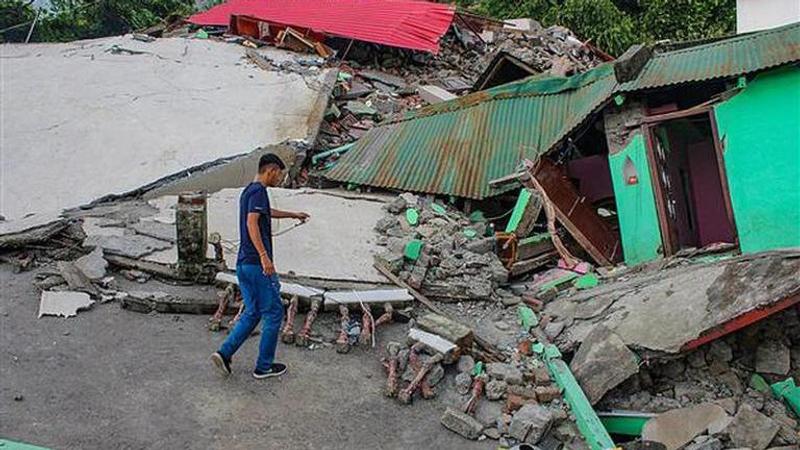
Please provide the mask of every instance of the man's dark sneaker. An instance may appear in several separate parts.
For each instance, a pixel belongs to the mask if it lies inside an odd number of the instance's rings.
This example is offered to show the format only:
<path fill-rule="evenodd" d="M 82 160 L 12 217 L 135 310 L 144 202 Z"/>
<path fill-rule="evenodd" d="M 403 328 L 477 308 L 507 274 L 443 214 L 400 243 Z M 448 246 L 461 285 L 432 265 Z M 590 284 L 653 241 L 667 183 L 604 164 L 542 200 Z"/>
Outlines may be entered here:
<path fill-rule="evenodd" d="M 287 365 L 280 363 L 273 363 L 270 368 L 265 371 L 259 371 L 257 368 L 253 373 L 253 377 L 257 379 L 263 379 L 273 377 L 277 377 L 283 375 L 287 370 Z"/>
<path fill-rule="evenodd" d="M 214 352 L 211 356 L 211 360 L 215 367 L 225 376 L 229 376 L 232 372 L 230 365 L 230 361 L 225 359 L 219 352 Z"/>

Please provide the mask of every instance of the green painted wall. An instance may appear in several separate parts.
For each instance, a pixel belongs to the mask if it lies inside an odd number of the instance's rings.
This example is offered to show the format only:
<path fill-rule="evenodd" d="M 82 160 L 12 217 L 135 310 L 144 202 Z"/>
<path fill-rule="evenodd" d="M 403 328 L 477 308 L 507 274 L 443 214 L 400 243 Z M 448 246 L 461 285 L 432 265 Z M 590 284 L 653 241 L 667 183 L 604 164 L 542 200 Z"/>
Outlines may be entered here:
<path fill-rule="evenodd" d="M 622 151 L 609 156 L 609 162 L 616 203 L 623 249 L 624 260 L 629 266 L 661 257 L 661 237 L 645 143 L 642 135 L 638 132 Z M 626 184 L 623 173 L 624 163 L 629 156 L 638 174 L 638 184 L 632 185 Z"/>
<path fill-rule="evenodd" d="M 715 111 L 720 138 L 724 144 L 724 159 L 736 227 L 742 253 L 779 248 L 800 246 L 800 68 L 790 67 L 759 75 L 746 86 L 742 92 L 716 107 Z"/>

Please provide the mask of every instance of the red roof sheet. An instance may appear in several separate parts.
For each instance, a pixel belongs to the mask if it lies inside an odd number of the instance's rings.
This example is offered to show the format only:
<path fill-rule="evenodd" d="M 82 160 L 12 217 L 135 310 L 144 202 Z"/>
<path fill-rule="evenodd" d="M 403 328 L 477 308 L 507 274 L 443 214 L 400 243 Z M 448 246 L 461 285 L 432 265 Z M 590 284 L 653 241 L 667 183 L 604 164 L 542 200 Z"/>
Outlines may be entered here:
<path fill-rule="evenodd" d="M 418 0 L 230 0 L 225 3 L 189 17 L 189 22 L 199 25 L 228 26 L 232 14 L 249 16 L 265 21 L 322 32 L 331 35 L 391 46 L 427 51 L 437 53 L 439 49 L 439 40 L 449 27 L 455 11 L 454 6 Z"/>

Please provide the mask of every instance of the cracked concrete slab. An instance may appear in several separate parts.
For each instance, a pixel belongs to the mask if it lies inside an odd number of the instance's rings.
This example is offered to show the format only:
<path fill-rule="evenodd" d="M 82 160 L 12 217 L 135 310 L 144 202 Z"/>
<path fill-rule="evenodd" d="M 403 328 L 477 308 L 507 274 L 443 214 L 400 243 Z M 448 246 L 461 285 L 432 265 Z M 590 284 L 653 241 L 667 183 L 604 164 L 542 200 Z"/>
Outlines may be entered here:
<path fill-rule="evenodd" d="M 91 307 L 94 302 L 88 294 L 82 292 L 68 291 L 45 291 L 41 294 L 38 318 L 48 315 L 67 317 L 76 316 L 78 311 L 84 309 Z"/>
<path fill-rule="evenodd" d="M 311 76 L 266 71 L 245 61 L 243 47 L 210 40 L 163 38 L 150 43 L 138 42 L 127 35 L 93 40 L 53 44 L 0 44 L 0 55 L 3 61 L 3 100 L 1 104 L 3 144 L 2 163 L 4 170 L 0 211 L 9 221 L 33 212 L 57 211 L 83 205 L 105 196 L 133 191 L 163 178 L 212 161 L 249 153 L 258 147 L 296 138 L 302 139 L 315 132 L 320 96 L 328 97 L 321 89 L 326 72 Z M 48 183 L 29 183 L 38 177 L 42 160 L 49 161 Z M 115 48 L 132 49 L 142 54 L 119 53 Z"/>
<path fill-rule="evenodd" d="M 571 350 L 584 340 L 595 327 L 602 325 L 615 332 L 630 349 L 649 351 L 655 354 L 678 353 L 690 342 L 721 325 L 755 310 L 773 305 L 785 299 L 800 295 L 800 279 L 796 275 L 800 270 L 800 252 L 787 250 L 739 257 L 707 264 L 692 264 L 659 271 L 635 275 L 623 281 L 606 283 L 596 290 L 590 290 L 575 296 L 560 298 L 546 306 L 545 313 L 569 325 L 556 340 L 561 350 Z M 597 302 L 597 308 L 590 314 L 585 313 L 589 308 L 583 306 L 587 302 Z"/>

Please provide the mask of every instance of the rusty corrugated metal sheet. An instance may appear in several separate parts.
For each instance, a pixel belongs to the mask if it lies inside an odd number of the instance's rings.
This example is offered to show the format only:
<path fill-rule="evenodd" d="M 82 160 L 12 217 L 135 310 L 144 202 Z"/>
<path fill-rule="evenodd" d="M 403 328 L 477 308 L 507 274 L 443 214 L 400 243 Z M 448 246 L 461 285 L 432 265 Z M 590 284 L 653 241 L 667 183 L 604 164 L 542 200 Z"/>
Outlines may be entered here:
<path fill-rule="evenodd" d="M 616 86 L 612 66 L 604 65 L 576 77 L 526 81 L 502 86 L 424 108 L 370 131 L 324 176 L 336 181 L 418 192 L 481 199 L 504 192 L 490 188 L 489 181 L 512 173 L 522 158 L 532 158 L 548 150 L 607 100 Z"/>
<path fill-rule="evenodd" d="M 620 85 L 620 91 L 636 91 L 691 82 L 696 82 L 737 76 L 795 62 L 800 60 L 800 21 L 786 26 L 734 37 L 691 47 L 655 54 L 645 66 L 637 79 Z"/>

